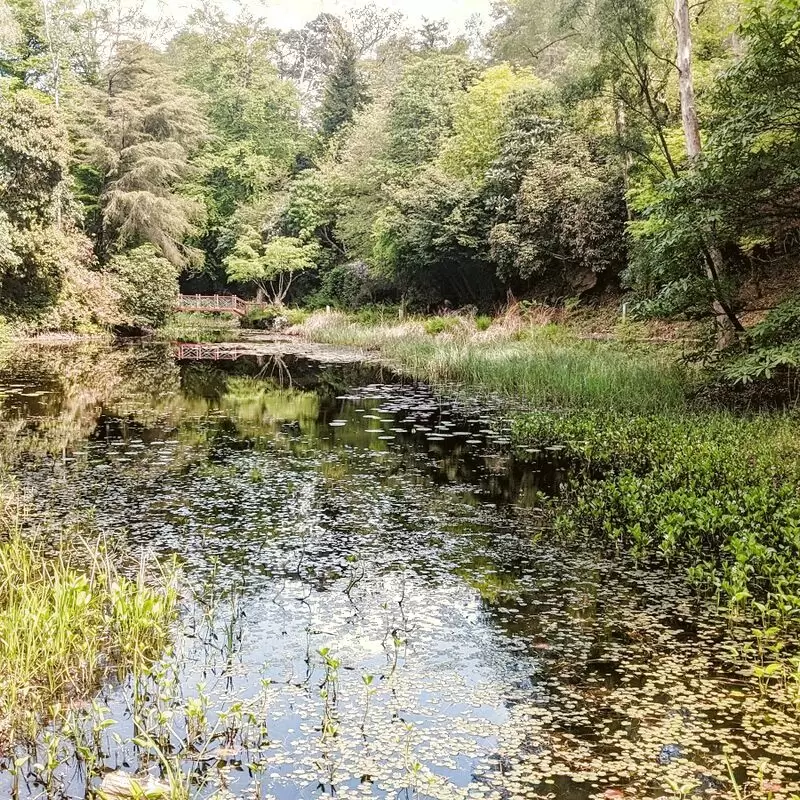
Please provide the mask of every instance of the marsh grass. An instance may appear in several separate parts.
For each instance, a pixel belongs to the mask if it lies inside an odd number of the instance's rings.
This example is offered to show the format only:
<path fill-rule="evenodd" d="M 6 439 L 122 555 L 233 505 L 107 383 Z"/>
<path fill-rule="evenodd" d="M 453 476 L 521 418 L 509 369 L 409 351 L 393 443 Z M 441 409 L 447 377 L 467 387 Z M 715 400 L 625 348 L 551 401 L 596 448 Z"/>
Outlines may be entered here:
<path fill-rule="evenodd" d="M 232 314 L 176 313 L 170 319 L 168 323 L 158 330 L 159 339 L 177 342 L 206 342 L 210 343 L 235 341 L 241 338 L 241 328 L 238 318 Z"/>
<path fill-rule="evenodd" d="M 150 565 L 142 559 L 136 578 L 123 577 L 101 545 L 78 537 L 63 540 L 52 545 L 34 541 L 21 531 L 22 508 L 11 486 L 0 484 L 0 674 L 0 748 L 36 736 L 43 719 L 53 715 L 53 709 L 84 701 L 96 689 L 103 678 L 115 673 L 120 675 L 158 658 L 169 640 L 171 625 L 176 616 L 177 592 L 174 580 L 160 574 L 154 584 L 150 580 Z"/>
<path fill-rule="evenodd" d="M 456 383 L 488 393 L 507 395 L 532 406 L 567 406 L 617 408 L 648 410 L 677 407 L 683 404 L 692 377 L 678 365 L 674 353 L 653 348 L 644 351 L 600 341 L 578 339 L 562 326 L 549 322 L 526 323 L 517 316 L 505 316 L 487 328 L 468 317 L 449 316 L 447 324 L 436 323 L 440 318 L 407 320 L 403 322 L 364 325 L 342 314 L 313 315 L 296 331 L 308 338 L 328 344 L 353 346 L 377 351 L 390 363 L 413 377 L 433 383 Z"/>

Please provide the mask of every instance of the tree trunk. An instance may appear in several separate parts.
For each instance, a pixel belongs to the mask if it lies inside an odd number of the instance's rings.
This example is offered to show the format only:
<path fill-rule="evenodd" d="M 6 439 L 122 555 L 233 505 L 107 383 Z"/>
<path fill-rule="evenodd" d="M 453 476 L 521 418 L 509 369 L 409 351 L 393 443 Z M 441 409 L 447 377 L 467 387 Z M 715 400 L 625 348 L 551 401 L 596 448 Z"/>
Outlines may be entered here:
<path fill-rule="evenodd" d="M 618 143 L 623 155 L 623 187 L 625 195 L 624 199 L 625 203 L 627 219 L 631 221 L 632 215 L 628 199 L 628 192 L 630 188 L 630 173 L 634 163 L 633 156 L 626 144 L 627 134 L 627 123 L 625 105 L 615 92 L 613 93 L 615 112 L 615 125 Z"/>
<path fill-rule="evenodd" d="M 693 170 L 702 150 L 699 121 L 697 114 L 692 69 L 692 43 L 688 0 L 675 0 L 674 19 L 677 41 L 677 65 L 679 76 L 679 90 L 682 124 L 687 154 Z M 742 331 L 743 327 L 725 297 L 721 283 L 726 270 L 725 260 L 712 230 L 703 233 L 704 243 L 704 259 L 706 266 L 706 274 L 711 283 L 713 295 L 712 307 L 718 332 L 717 346 L 720 350 L 734 342 L 737 331 Z"/>

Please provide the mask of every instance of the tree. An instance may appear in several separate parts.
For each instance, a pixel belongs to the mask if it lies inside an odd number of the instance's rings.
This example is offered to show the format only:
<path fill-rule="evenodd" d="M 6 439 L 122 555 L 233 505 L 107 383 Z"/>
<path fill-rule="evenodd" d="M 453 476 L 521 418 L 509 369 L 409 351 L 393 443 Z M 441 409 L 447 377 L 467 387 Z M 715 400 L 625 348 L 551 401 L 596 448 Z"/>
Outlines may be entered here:
<path fill-rule="evenodd" d="M 222 271 L 222 263 L 236 237 L 235 216 L 240 208 L 258 204 L 262 198 L 282 189 L 293 170 L 297 153 L 306 147 L 306 134 L 301 130 L 298 118 L 299 101 L 296 89 L 290 80 L 283 80 L 273 62 L 277 37 L 264 20 L 244 13 L 232 20 L 213 7 L 196 12 L 170 45 L 169 55 L 187 84 L 204 97 L 204 105 L 210 132 L 193 161 L 192 194 L 203 201 L 207 218 L 205 231 L 200 241 L 207 256 L 207 269 Z"/>
<path fill-rule="evenodd" d="M 159 54 L 147 45 L 135 42 L 121 46 L 108 68 L 108 121 L 104 140 L 109 156 L 105 181 L 100 202 L 102 211 L 101 254 L 108 254 L 150 243 L 175 266 L 183 267 L 198 260 L 200 254 L 187 241 L 198 231 L 194 224 L 200 219 L 201 209 L 199 204 L 179 191 L 180 184 L 189 177 L 189 157 L 199 146 L 205 132 L 197 101 L 191 92 L 181 88 L 166 68 Z"/>
<path fill-rule="evenodd" d="M 349 36 L 340 45 L 336 65 L 326 81 L 324 94 L 320 111 L 321 128 L 323 135 L 330 137 L 344 125 L 352 122 L 354 114 L 366 101 L 366 93 L 358 74 L 358 66 L 355 48 Z"/>
<path fill-rule="evenodd" d="M 677 41 L 677 67 L 679 75 L 679 87 L 682 124 L 690 168 L 696 168 L 702 149 L 699 121 L 697 116 L 692 68 L 692 43 L 688 0 L 675 0 L 674 16 Z M 712 287 L 712 306 L 719 335 L 718 346 L 723 347 L 729 345 L 735 332 L 744 330 L 732 308 L 723 286 L 723 281 L 726 269 L 723 255 L 716 238 L 716 233 L 713 226 L 704 233 L 703 255 L 706 266 L 706 273 Z"/>
<path fill-rule="evenodd" d="M 486 258 L 486 219 L 480 195 L 472 185 L 444 174 L 435 167 L 430 167 L 419 174 L 408 188 L 396 189 L 391 198 L 392 202 L 381 213 L 375 225 L 375 257 L 381 270 L 388 274 L 409 300 L 427 307 L 447 301 L 456 304 L 472 303 L 484 306 L 496 296 L 496 287 L 492 270 Z"/>
<path fill-rule="evenodd" d="M 108 271 L 112 278 L 112 284 L 119 297 L 119 307 L 126 324 L 136 328 L 154 329 L 162 326 L 172 313 L 178 293 L 178 270 L 172 263 L 160 255 L 158 250 L 152 244 L 145 244 L 136 248 L 114 256 L 108 266 Z"/>
<path fill-rule="evenodd" d="M 0 291 L 6 312 L 18 315 L 37 313 L 55 301 L 62 287 L 67 263 L 71 259 L 78 261 L 81 257 L 78 252 L 82 238 L 74 229 L 68 216 L 68 155 L 66 134 L 50 101 L 39 93 L 23 89 L 8 96 L 0 95 Z"/>
<path fill-rule="evenodd" d="M 265 243 L 259 233 L 251 227 L 247 227 L 240 235 L 231 253 L 225 260 L 225 264 L 229 280 L 257 285 L 259 295 L 267 298 L 276 305 L 283 304 L 291 288 L 292 283 L 297 274 L 314 266 L 319 247 L 314 243 L 308 243 L 293 237 L 276 237 Z"/>
<path fill-rule="evenodd" d="M 300 121 L 309 124 L 317 113 L 323 98 L 325 84 L 336 65 L 339 45 L 348 37 L 340 19 L 331 14 L 322 13 L 299 29 L 282 32 L 275 42 L 274 49 L 277 66 L 281 77 L 293 81 L 297 88 L 299 99 L 298 113 Z"/>
<path fill-rule="evenodd" d="M 475 66 L 464 56 L 435 53 L 409 62 L 390 101 L 389 135 L 391 139 L 388 156 L 400 170 L 413 170 L 434 159 L 438 154 L 445 137 L 451 132 L 454 111 L 458 98 L 471 84 L 476 72 Z"/>
<path fill-rule="evenodd" d="M 499 153 L 500 138 L 507 123 L 508 102 L 512 94 L 530 86 L 537 80 L 526 70 L 517 72 L 507 64 L 499 64 L 486 70 L 477 82 L 464 93 L 458 95 L 453 107 L 453 133 L 444 143 L 439 159 L 442 168 L 449 174 L 467 180 L 477 185 L 482 182 L 489 166 Z"/>

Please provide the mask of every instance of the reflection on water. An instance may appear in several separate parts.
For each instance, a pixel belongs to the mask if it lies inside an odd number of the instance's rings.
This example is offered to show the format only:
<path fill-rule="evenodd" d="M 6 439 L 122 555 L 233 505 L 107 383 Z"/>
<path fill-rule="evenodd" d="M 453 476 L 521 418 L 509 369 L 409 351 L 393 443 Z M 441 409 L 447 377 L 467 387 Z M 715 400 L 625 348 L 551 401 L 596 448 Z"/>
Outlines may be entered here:
<path fill-rule="evenodd" d="M 45 349 L 8 355 L 0 370 L 0 400 L 6 455 L 35 505 L 37 524 L 53 528 L 92 512 L 93 524 L 133 550 L 145 545 L 179 558 L 190 581 L 207 597 L 186 607 L 186 630 L 176 648 L 174 693 L 152 698 L 154 713 L 172 709 L 171 744 L 185 739 L 192 719 L 172 713 L 192 699 L 207 709 L 210 725 L 221 732 L 244 700 L 261 733 L 214 738 L 214 750 L 186 763 L 214 778 L 199 791 L 289 799 L 329 794 L 342 797 L 509 798 L 545 796 L 581 799 L 624 790 L 630 798 L 694 792 L 732 796 L 727 765 L 758 794 L 759 765 L 780 796 L 798 791 L 800 744 L 796 719 L 778 688 L 762 697 L 756 682 L 725 660 L 740 632 L 729 630 L 713 608 L 697 605 L 678 581 L 587 547 L 565 548 L 542 533 L 538 504 L 564 477 L 555 451 L 529 454 L 526 464 L 511 457 L 502 426 L 478 410 L 443 401 L 428 390 L 361 364 L 326 364 L 295 357 L 250 357 L 227 362 L 177 362 L 166 347 L 117 350 Z M 117 724 L 104 732 L 107 768 L 135 770 L 143 758 L 132 739 L 130 687 L 108 687 L 102 696 Z M 68 760 L 61 773 L 68 796 L 82 797 L 82 781 Z"/>

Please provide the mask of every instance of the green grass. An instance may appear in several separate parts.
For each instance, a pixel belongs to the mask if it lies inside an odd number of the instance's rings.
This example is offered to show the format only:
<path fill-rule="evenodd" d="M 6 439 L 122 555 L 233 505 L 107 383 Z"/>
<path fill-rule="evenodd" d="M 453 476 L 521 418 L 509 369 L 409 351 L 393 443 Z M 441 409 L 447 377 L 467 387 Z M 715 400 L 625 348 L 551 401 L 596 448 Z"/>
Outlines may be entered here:
<path fill-rule="evenodd" d="M 678 366 L 673 354 L 651 348 L 647 351 L 636 351 L 620 345 L 575 338 L 564 328 L 556 325 L 511 327 L 498 322 L 485 331 L 480 331 L 474 319 L 450 316 L 447 326 L 438 325 L 439 317 L 426 320 L 415 319 L 389 325 L 363 325 L 339 313 L 312 317 L 301 330 L 308 338 L 329 344 L 354 346 L 379 351 L 382 357 L 401 370 L 419 379 L 434 383 L 460 384 L 477 391 L 504 395 L 532 406 L 623 408 L 645 410 L 679 407 L 684 403 L 691 375 Z"/>
<path fill-rule="evenodd" d="M 4 483 L 0 487 L 0 693 L 0 746 L 34 736 L 43 720 L 55 714 L 54 709 L 87 699 L 98 687 L 100 680 L 109 673 L 122 675 L 159 657 L 166 646 L 176 612 L 177 596 L 174 584 L 166 580 L 152 586 L 147 582 L 144 564 L 136 578 L 123 577 L 102 549 L 81 539 L 64 540 L 52 547 L 33 541 L 19 530 L 22 511 L 11 487 Z"/>
<path fill-rule="evenodd" d="M 168 323 L 158 330 L 158 334 L 160 339 L 176 342 L 218 342 L 235 341 L 240 337 L 241 331 L 238 318 L 232 314 L 176 313 L 171 318 Z"/>

